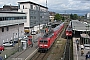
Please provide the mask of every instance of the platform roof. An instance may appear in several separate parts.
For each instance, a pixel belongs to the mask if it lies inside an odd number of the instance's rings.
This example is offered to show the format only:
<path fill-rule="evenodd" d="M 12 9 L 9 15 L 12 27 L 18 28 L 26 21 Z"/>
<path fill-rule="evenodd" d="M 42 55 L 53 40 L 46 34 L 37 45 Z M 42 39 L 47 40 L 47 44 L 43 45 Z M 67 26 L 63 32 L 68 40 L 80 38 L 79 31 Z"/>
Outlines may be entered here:
<path fill-rule="evenodd" d="M 78 31 L 90 31 L 90 24 L 86 23 L 87 22 L 83 22 L 76 20 L 72 20 L 72 26 L 73 30 Z M 88 28 L 88 26 L 89 26 L 89 27 Z"/>
<path fill-rule="evenodd" d="M 87 34 L 83 34 L 85 33 L 79 35 L 83 38 L 90 38 L 90 36 Z"/>

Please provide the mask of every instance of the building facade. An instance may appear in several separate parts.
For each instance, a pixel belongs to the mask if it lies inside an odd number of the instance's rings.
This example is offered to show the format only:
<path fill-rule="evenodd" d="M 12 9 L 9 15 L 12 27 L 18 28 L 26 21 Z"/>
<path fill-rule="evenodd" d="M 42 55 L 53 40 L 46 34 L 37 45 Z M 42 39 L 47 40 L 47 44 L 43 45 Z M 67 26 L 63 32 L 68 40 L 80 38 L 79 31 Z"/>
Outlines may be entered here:
<path fill-rule="evenodd" d="M 87 19 L 90 19 L 90 13 L 87 13 L 86 16 Z"/>
<path fill-rule="evenodd" d="M 28 22 L 24 23 L 25 32 L 30 32 L 32 29 L 36 31 L 42 28 L 43 25 L 48 23 L 49 19 L 49 15 L 48 8 L 43 6 L 39 4 L 34 3 L 29 1 L 25 2 L 18 2 L 19 10 L 17 11 L 22 12 L 23 12 L 27 14 L 27 21 Z"/>
<path fill-rule="evenodd" d="M 26 22 L 26 14 L 25 13 L 15 12 L 9 12 L 3 11 L 5 12 L 0 12 L 0 43 L 2 43 L 4 41 L 10 40 L 14 38 L 18 38 L 18 32 L 20 37 L 21 36 L 24 34 L 24 22 Z"/>
<path fill-rule="evenodd" d="M 50 16 L 49 17 L 51 22 L 54 22 L 54 18 L 56 13 L 54 12 L 49 12 Z"/>

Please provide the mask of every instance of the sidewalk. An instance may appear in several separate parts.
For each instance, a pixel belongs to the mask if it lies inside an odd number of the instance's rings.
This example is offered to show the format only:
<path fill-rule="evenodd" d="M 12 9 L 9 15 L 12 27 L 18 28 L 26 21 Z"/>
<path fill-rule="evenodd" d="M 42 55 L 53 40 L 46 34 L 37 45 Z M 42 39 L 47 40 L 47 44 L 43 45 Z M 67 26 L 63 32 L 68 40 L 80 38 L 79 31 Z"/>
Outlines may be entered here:
<path fill-rule="evenodd" d="M 15 54 L 14 53 L 11 55 L 12 52 L 15 50 L 19 49 L 15 47 L 13 48 L 12 46 L 12 49 L 8 49 L 2 52 L 2 54 L 0 56 L 3 55 L 3 58 L 6 53 L 8 54 L 7 56 L 8 56 L 8 58 L 6 60 L 28 60 L 28 58 L 32 57 L 38 50 L 37 50 L 38 49 L 37 42 L 33 43 L 33 47 L 29 47 L 27 49 L 21 51 L 23 51 L 17 52 Z M 34 41 L 38 41 L 38 38 L 42 36 L 41 34 L 36 34 L 36 35 L 34 35 Z M 11 56 L 10 55 L 11 55 Z M 10 56 L 10 57 L 9 57 Z"/>
<path fill-rule="evenodd" d="M 90 50 L 88 50 L 84 49 L 84 53 L 82 57 L 81 54 L 81 49 L 79 44 L 79 51 L 77 51 L 76 39 L 78 38 L 73 38 L 73 56 L 74 60 L 85 60 L 85 56 L 88 51 L 90 51 Z"/>

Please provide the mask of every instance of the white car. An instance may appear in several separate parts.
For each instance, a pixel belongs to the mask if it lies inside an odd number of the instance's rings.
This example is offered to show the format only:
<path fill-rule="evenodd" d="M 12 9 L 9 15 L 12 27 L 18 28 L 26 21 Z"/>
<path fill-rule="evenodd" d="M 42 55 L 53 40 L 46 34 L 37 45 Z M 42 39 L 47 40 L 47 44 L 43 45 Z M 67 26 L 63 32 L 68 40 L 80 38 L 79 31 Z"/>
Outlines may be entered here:
<path fill-rule="evenodd" d="M 84 48 L 88 50 L 89 48 L 90 50 L 90 44 L 84 44 Z"/>
<path fill-rule="evenodd" d="M 31 35 L 36 35 L 36 31 L 31 31 Z"/>
<path fill-rule="evenodd" d="M 10 47 L 8 46 L 12 46 L 15 45 L 11 42 L 5 42 L 4 41 L 3 46 Z"/>

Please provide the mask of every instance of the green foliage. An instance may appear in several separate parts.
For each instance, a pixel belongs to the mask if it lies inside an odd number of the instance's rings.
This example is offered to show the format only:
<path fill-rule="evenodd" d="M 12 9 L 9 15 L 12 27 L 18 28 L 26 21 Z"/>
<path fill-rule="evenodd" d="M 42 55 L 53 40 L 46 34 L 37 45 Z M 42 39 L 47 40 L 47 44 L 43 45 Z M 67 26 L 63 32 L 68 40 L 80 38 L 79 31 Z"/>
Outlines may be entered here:
<path fill-rule="evenodd" d="M 56 14 L 54 19 L 56 20 L 60 20 L 58 21 L 62 20 L 62 16 L 60 14 Z"/>
<path fill-rule="evenodd" d="M 70 16 L 70 20 L 71 19 L 75 20 L 78 19 L 78 15 L 76 14 L 71 14 Z"/>

